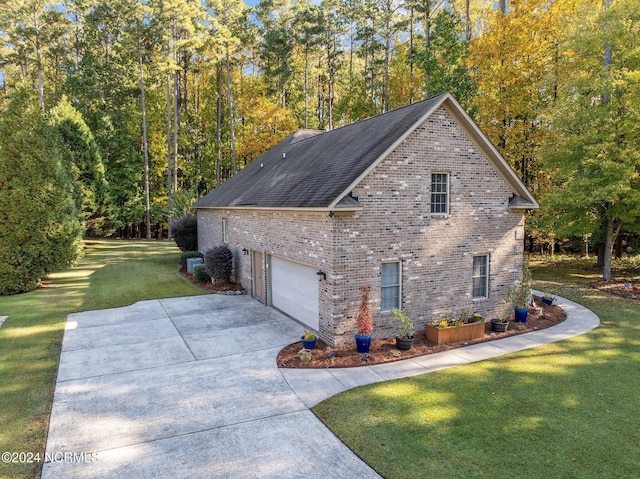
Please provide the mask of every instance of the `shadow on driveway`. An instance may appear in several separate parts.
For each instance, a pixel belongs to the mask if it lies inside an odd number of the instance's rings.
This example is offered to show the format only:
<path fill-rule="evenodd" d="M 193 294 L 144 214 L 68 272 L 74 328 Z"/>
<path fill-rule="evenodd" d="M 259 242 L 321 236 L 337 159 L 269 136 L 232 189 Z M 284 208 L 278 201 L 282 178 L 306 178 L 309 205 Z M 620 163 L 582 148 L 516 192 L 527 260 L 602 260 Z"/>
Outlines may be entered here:
<path fill-rule="evenodd" d="M 277 367 L 276 356 L 281 348 L 299 339 L 304 329 L 298 323 L 248 297 L 216 295 L 139 302 L 128 307 L 72 314 L 67 321 L 50 424 L 43 478 L 154 477 L 203 478 L 300 478 L 375 478 L 380 477 L 348 449 L 314 416 L 291 388 Z"/>

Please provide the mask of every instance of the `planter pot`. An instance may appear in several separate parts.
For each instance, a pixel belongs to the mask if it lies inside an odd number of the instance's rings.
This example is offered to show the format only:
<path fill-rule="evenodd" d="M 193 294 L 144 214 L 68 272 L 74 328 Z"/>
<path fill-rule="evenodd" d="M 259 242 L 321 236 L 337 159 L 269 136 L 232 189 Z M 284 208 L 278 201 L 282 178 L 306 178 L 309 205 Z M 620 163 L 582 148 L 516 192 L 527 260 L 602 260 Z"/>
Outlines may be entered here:
<path fill-rule="evenodd" d="M 527 318 L 528 312 L 528 308 L 516 308 L 518 307 L 514 308 L 515 318 L 515 322 L 520 323 L 525 323 Z"/>
<path fill-rule="evenodd" d="M 427 339 L 431 342 L 438 344 L 452 343 L 482 338 L 484 336 L 485 328 L 484 322 L 480 322 L 478 323 L 464 324 L 460 326 L 454 326 L 443 328 L 437 328 L 431 325 L 427 325 L 426 332 Z"/>
<path fill-rule="evenodd" d="M 493 331 L 498 332 L 506 332 L 508 328 L 509 322 L 505 320 L 497 319 L 492 319 L 491 322 L 491 326 Z"/>
<path fill-rule="evenodd" d="M 409 337 L 396 337 L 396 345 L 397 349 L 402 350 L 410 350 L 415 339 L 415 338 L 416 337 L 413 336 Z"/>
<path fill-rule="evenodd" d="M 372 337 L 370 336 L 362 336 L 355 333 L 355 337 L 357 352 L 361 354 L 365 354 L 369 353 L 370 346 Z"/>
<path fill-rule="evenodd" d="M 305 349 L 311 350 L 315 348 L 316 342 L 317 339 L 309 340 L 304 340 L 304 337 L 302 337 L 302 342 L 304 350 Z"/>
<path fill-rule="evenodd" d="M 549 306 L 553 304 L 554 300 L 554 298 L 544 298 L 543 296 L 542 300 L 544 304 L 549 305 Z"/>

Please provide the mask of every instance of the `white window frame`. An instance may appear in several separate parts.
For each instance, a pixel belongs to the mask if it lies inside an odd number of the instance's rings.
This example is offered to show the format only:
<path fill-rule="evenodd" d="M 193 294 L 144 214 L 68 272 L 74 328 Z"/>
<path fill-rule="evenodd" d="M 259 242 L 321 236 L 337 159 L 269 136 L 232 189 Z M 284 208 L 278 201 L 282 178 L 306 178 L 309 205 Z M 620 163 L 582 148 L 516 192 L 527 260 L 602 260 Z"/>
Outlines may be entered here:
<path fill-rule="evenodd" d="M 489 294 L 490 266 L 490 254 L 478 254 L 473 256 L 472 269 L 472 299 L 484 299 L 488 298 Z M 476 258 L 485 258 L 485 263 L 484 265 L 485 269 L 485 273 L 480 272 L 478 275 L 476 272 Z M 482 295 L 476 295 L 476 281 L 484 278 L 484 290 Z M 481 270 L 483 265 L 480 265 Z"/>
<path fill-rule="evenodd" d="M 402 264 L 400 260 L 396 261 L 386 261 L 382 263 L 381 272 L 381 300 L 380 304 L 382 312 L 388 312 L 394 309 L 401 309 L 402 299 Z M 383 279 L 383 271 L 384 265 L 389 265 L 394 264 L 397 268 L 397 272 L 398 282 L 393 284 L 384 284 Z M 398 295 L 397 303 L 392 305 L 387 305 L 383 304 L 383 290 L 397 287 Z"/>
<path fill-rule="evenodd" d="M 450 174 L 447 172 L 437 171 L 431 173 L 431 215 L 449 215 L 450 195 Z M 436 202 L 434 200 L 435 195 L 440 195 L 444 194 L 444 211 L 434 211 L 442 205 L 442 201 Z M 446 187 L 446 191 L 435 191 L 437 185 L 442 185 L 443 183 Z M 445 181 L 443 182 L 433 181 L 438 179 L 438 176 L 444 176 Z"/>
<path fill-rule="evenodd" d="M 224 243 L 228 243 L 228 219 L 224 218 L 226 219 L 222 219 L 222 242 Z"/>

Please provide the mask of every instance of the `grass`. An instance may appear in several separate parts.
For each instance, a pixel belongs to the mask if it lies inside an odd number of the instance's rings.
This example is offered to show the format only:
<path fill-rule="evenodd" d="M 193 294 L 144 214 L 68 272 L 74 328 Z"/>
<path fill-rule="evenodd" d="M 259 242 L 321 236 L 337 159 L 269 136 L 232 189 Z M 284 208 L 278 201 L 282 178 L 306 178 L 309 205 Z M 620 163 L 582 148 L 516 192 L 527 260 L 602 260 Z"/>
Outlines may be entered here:
<path fill-rule="evenodd" d="M 535 260 L 532 265 L 536 288 L 566 297 L 585 305 L 601 317 L 601 326 L 590 333 L 560 342 L 494 359 L 406 379 L 371 385 L 345 392 L 316 406 L 313 411 L 359 456 L 387 479 L 424 477 L 451 478 L 598 478 L 636 477 L 640 468 L 640 417 L 637 413 L 640 402 L 640 303 L 606 295 L 589 287 L 587 283 L 598 278 L 597 270 L 583 262 L 553 263 Z"/>
<path fill-rule="evenodd" d="M 0 329 L 0 452 L 25 452 L 44 455 L 50 410 L 53 396 L 66 314 L 74 312 L 124 306 L 141 300 L 202 294 L 202 290 L 194 287 L 178 273 L 179 251 L 172 243 L 158 242 L 102 241 L 87 244 L 87 254 L 78 266 L 52 275 L 46 280 L 41 288 L 26 294 L 11 296 L 0 296 L 0 315 L 10 317 Z M 0 478 L 24 478 L 39 477 L 42 464 L 36 462 L 19 464 L 0 463 Z"/>

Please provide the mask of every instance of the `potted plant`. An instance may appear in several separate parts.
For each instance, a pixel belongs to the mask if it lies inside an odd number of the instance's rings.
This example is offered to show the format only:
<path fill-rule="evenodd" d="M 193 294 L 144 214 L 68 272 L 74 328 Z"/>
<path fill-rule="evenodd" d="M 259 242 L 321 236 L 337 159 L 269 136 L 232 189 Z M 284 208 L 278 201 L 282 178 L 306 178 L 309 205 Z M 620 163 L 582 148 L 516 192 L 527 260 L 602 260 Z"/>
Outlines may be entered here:
<path fill-rule="evenodd" d="M 543 303 L 550 306 L 551 305 L 552 305 L 557 298 L 554 296 L 548 293 L 544 293 L 542 299 Z"/>
<path fill-rule="evenodd" d="M 392 314 L 392 318 L 398 322 L 400 331 L 396 338 L 396 347 L 400 350 L 407 350 L 411 349 L 415 336 L 414 325 L 410 318 L 410 316 L 399 309 L 393 309 Z"/>
<path fill-rule="evenodd" d="M 303 335 L 301 339 L 302 339 L 303 348 L 306 349 L 311 350 L 315 348 L 316 342 L 317 337 L 315 332 L 314 331 L 306 330 L 305 328 Z"/>
<path fill-rule="evenodd" d="M 368 354 L 370 349 L 371 337 L 373 330 L 372 320 L 371 316 L 369 295 L 370 289 L 369 285 L 361 288 L 361 303 L 355 315 L 355 318 L 357 330 L 355 336 L 357 352 L 361 354 Z"/>
<path fill-rule="evenodd" d="M 452 343 L 482 338 L 485 331 L 484 319 L 478 312 L 471 315 L 465 315 L 463 311 L 463 318 L 451 315 L 445 315 L 435 320 L 430 324 L 427 324 L 426 331 L 427 339 L 431 342 L 438 344 Z"/>
<path fill-rule="evenodd" d="M 513 286 L 509 288 L 505 300 L 514 307 L 515 322 L 522 323 L 526 322 L 528 311 L 528 306 L 531 302 L 531 287 L 532 283 L 531 274 L 527 264 L 524 262 L 522 280 Z"/>
<path fill-rule="evenodd" d="M 491 318 L 491 327 L 494 332 L 505 332 L 507 331 L 509 322 L 508 319 L 497 318 L 493 318 L 492 320 Z"/>

